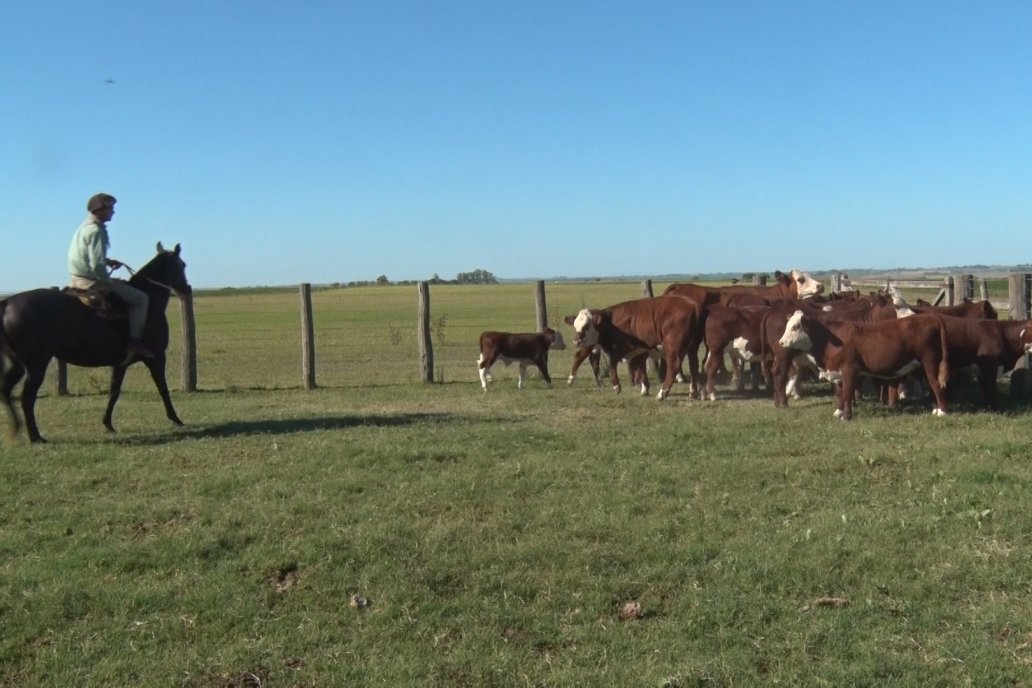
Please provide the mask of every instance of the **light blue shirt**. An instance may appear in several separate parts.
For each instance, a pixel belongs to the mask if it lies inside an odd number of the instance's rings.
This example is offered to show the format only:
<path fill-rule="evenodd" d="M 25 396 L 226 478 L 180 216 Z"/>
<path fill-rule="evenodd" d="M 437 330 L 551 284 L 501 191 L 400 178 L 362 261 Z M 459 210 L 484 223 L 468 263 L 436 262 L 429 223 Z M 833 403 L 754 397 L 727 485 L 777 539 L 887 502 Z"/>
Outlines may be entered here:
<path fill-rule="evenodd" d="M 68 268 L 71 275 L 85 278 L 95 281 L 107 281 L 111 278 L 106 262 L 107 258 L 107 250 L 110 244 L 105 224 L 101 222 L 91 213 L 75 232 L 68 253 Z"/>

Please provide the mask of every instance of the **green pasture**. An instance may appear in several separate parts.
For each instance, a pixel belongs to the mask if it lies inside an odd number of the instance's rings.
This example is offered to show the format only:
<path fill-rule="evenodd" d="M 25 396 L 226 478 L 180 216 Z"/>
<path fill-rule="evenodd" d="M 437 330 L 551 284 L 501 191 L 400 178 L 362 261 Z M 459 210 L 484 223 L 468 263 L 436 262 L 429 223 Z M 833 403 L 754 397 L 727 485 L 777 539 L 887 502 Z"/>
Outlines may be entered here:
<path fill-rule="evenodd" d="M 794 686 L 1011 686 L 1032 682 L 1032 485 L 1030 416 L 1026 405 L 1009 399 L 1005 413 L 982 414 L 974 391 L 954 389 L 950 416 L 937 420 L 921 402 L 892 410 L 864 401 L 851 424 L 833 420 L 829 390 L 811 383 L 803 400 L 780 412 L 761 394 L 737 394 L 724 385 L 719 402 L 690 400 L 681 384 L 665 402 L 597 388 L 585 370 L 573 387 L 564 385 L 572 351 L 552 354 L 553 389 L 532 375 L 526 390 L 515 390 L 515 370 L 496 365 L 492 389 L 482 393 L 474 368 L 481 329 L 534 330 L 533 285 L 449 286 L 431 288 L 437 385 L 418 382 L 415 286 L 314 290 L 318 390 L 301 388 L 300 302 L 296 289 L 197 293 L 198 393 L 179 392 L 179 336 L 169 354 L 173 398 L 186 427 L 170 426 L 144 369 L 130 371 L 111 437 L 101 427 L 107 372 L 69 370 L 70 396 L 58 397 L 49 380 L 36 410 L 48 445 L 8 444 L 0 453 L 0 681 L 2 686 Z M 641 295 L 639 283 L 547 284 L 549 319 Z M 169 317 L 178 330 L 178 304 L 171 303 Z"/>

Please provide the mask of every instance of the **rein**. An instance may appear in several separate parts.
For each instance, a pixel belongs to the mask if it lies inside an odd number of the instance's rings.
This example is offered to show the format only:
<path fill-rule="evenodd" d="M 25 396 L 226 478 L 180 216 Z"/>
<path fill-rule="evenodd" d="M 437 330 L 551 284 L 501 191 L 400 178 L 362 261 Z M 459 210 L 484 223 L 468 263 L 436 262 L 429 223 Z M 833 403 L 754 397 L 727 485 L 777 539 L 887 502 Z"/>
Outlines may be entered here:
<path fill-rule="evenodd" d="M 161 287 L 178 296 L 178 291 L 171 286 L 146 276 L 142 278 L 154 285 Z M 122 262 L 122 266 L 130 273 L 130 276 L 135 276 L 137 271 L 130 267 L 130 266 Z"/>

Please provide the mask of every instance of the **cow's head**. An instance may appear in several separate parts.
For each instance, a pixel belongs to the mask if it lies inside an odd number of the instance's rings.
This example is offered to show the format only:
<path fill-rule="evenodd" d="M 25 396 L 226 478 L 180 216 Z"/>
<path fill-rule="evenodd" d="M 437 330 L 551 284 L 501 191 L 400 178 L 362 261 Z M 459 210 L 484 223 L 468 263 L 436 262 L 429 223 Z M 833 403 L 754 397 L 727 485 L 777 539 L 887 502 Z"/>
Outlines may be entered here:
<path fill-rule="evenodd" d="M 566 323 L 572 325 L 575 332 L 574 343 L 577 348 L 591 348 L 597 345 L 599 336 L 597 325 L 600 320 L 599 315 L 593 313 L 590 309 L 584 308 L 576 315 L 565 318 Z"/>
<path fill-rule="evenodd" d="M 544 332 L 549 341 L 549 348 L 556 350 L 563 350 L 567 347 L 560 332 L 551 328 L 545 327 Z"/>
<path fill-rule="evenodd" d="M 803 327 L 802 323 L 804 315 L 801 310 L 797 310 L 787 321 L 785 330 L 778 343 L 785 349 L 808 350 L 812 348 L 812 342 L 808 334 Z"/>
<path fill-rule="evenodd" d="M 888 288 L 888 294 L 896 310 L 896 314 L 897 318 L 903 318 L 910 317 L 916 314 L 909 305 L 902 293 L 895 284 L 890 284 Z"/>
<path fill-rule="evenodd" d="M 824 293 L 824 285 L 810 275 L 797 269 L 791 270 L 791 277 L 796 286 L 797 294 L 798 298 L 803 299 L 820 294 Z"/>

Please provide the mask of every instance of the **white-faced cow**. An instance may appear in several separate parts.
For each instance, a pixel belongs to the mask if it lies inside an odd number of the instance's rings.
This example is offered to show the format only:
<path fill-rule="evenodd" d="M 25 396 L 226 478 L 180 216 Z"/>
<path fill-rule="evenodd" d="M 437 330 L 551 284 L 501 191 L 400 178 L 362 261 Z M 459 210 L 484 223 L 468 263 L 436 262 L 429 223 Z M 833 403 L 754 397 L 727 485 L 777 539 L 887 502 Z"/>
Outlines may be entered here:
<path fill-rule="evenodd" d="M 650 352 L 660 348 L 666 365 L 665 376 L 656 399 L 663 399 L 668 395 L 686 354 L 689 358 L 691 381 L 691 389 L 697 394 L 699 377 L 697 348 L 689 345 L 701 338 L 699 307 L 694 301 L 679 296 L 661 296 L 624 302 L 602 309 L 583 309 L 572 319 L 575 333 L 575 345 L 579 348 L 599 347 L 610 356 L 611 383 L 616 391 L 621 390 L 616 363 L 622 360 L 627 362 L 633 379 L 640 375 L 646 381 L 645 363 Z"/>
<path fill-rule="evenodd" d="M 533 364 L 538 368 L 546 384 L 550 386 L 551 382 L 547 366 L 549 349 L 566 349 L 561 333 L 546 327 L 542 333 L 513 333 L 493 331 L 485 331 L 480 336 L 480 355 L 478 359 L 478 372 L 483 389 L 487 391 L 487 383 L 491 380 L 490 368 L 499 359 L 506 365 L 516 361 L 519 365 L 518 388 L 522 389 L 528 365 Z"/>
<path fill-rule="evenodd" d="M 787 406 L 789 398 L 800 399 L 799 380 L 803 371 L 819 375 L 819 369 L 810 352 L 781 347 L 780 341 L 789 318 L 799 309 L 808 315 L 858 322 L 871 322 L 884 319 L 896 319 L 897 311 L 888 299 L 862 297 L 855 300 L 832 300 L 821 303 L 812 300 L 798 301 L 796 305 L 783 304 L 769 309 L 764 313 L 758 334 L 760 358 L 765 366 L 769 366 L 769 373 L 775 406 L 782 408 Z M 754 343 L 749 349 L 757 351 Z"/>
<path fill-rule="evenodd" d="M 868 375 L 877 378 L 897 380 L 917 369 L 922 369 L 935 399 L 934 415 L 946 415 L 946 401 L 944 392 L 949 370 L 949 351 L 945 324 L 941 316 L 923 314 L 912 317 L 861 323 L 805 314 L 801 309 L 789 318 L 779 343 L 785 350 L 808 351 L 821 370 L 823 378 L 839 383 L 835 416 L 848 420 L 852 418 L 852 408 L 860 375 Z"/>

